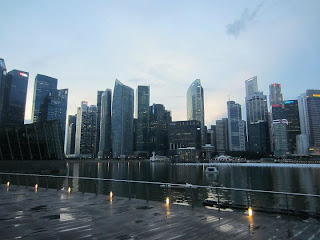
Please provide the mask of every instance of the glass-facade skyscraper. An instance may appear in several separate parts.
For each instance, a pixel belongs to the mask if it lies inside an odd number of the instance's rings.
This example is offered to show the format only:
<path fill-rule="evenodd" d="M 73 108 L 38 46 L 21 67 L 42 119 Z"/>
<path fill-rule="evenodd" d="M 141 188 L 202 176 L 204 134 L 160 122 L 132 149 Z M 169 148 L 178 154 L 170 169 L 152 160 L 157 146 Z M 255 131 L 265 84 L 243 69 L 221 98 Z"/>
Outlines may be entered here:
<path fill-rule="evenodd" d="M 77 110 L 76 136 L 75 145 L 75 153 L 76 155 L 83 154 L 90 155 L 91 157 L 95 155 L 96 128 L 96 113 L 97 109 L 95 105 L 88 106 L 88 104 L 86 101 L 82 101 L 81 106 Z"/>
<path fill-rule="evenodd" d="M 247 123 L 248 139 L 249 151 L 259 153 L 265 153 L 270 152 L 270 144 L 269 125 L 268 120 L 269 122 L 269 117 L 267 103 L 267 96 L 263 94 L 264 93 L 258 90 L 257 76 L 249 79 L 245 81 L 246 93 L 246 109 Z"/>
<path fill-rule="evenodd" d="M 229 151 L 245 151 L 246 143 L 246 138 L 245 134 L 246 130 L 245 126 L 245 122 L 246 121 L 242 120 L 241 105 L 233 101 L 229 101 L 227 102 L 228 112 L 228 129 Z"/>
<path fill-rule="evenodd" d="M 116 78 L 115 82 L 113 98 L 112 107 L 112 144 L 113 156 L 114 158 L 127 157 L 133 155 L 133 125 L 134 103 L 134 90 L 131 88 L 123 84 L 118 80 Z"/>
<path fill-rule="evenodd" d="M 100 137 L 100 127 L 101 111 L 101 103 L 102 99 L 101 98 L 104 91 L 97 91 L 97 106 L 96 123 L 96 140 L 95 147 L 96 147 L 95 151 L 95 155 L 97 156 L 99 151 Z"/>
<path fill-rule="evenodd" d="M 281 104 L 283 102 L 283 98 L 281 90 L 281 84 L 276 83 L 272 83 L 274 84 L 269 85 L 269 89 L 270 97 L 269 95 L 270 106 L 274 105 L 275 104 Z"/>
<path fill-rule="evenodd" d="M 187 94 L 187 120 L 196 120 L 201 122 L 201 137 L 202 144 L 203 146 L 206 142 L 205 140 L 206 136 L 206 131 L 204 127 L 205 126 L 204 117 L 204 94 L 200 79 L 196 79 L 190 86 L 188 89 Z"/>
<path fill-rule="evenodd" d="M 13 70 L 4 75 L 3 74 L 3 78 L 1 82 L 0 93 L 1 97 L 0 102 L 1 109 L 0 120 L 0 126 L 18 126 L 24 124 L 25 111 L 26 103 L 27 92 L 28 80 L 29 74 L 26 72 L 18 70 Z"/>
<path fill-rule="evenodd" d="M 300 95 L 298 99 L 299 112 L 301 128 L 301 134 L 307 135 L 309 139 L 309 154 L 320 155 L 320 90 L 309 89 L 305 93 Z"/>
<path fill-rule="evenodd" d="M 75 154 L 75 145 L 76 127 L 76 123 L 77 115 L 69 115 L 68 118 L 67 136 L 66 141 L 67 141 L 66 145 L 66 149 L 65 153 L 68 154 Z"/>
<path fill-rule="evenodd" d="M 166 155 L 168 154 L 167 150 L 169 145 L 168 140 L 168 125 L 171 121 L 171 112 L 166 110 L 163 104 L 154 104 L 148 109 L 150 109 L 150 113 L 149 114 L 150 118 L 149 129 L 149 154 L 151 155 L 153 151 L 157 155 Z"/>
<path fill-rule="evenodd" d="M 45 101 L 44 100 L 47 96 L 52 90 L 57 90 L 57 80 L 58 79 L 47 76 L 41 74 L 37 74 L 34 85 L 33 105 L 32 108 L 32 118 L 33 122 L 37 122 L 38 120 L 40 109 L 41 104 Z"/>
<path fill-rule="evenodd" d="M 136 151 L 145 153 L 145 155 L 148 155 L 149 139 L 149 116 L 150 94 L 150 87 L 148 86 L 138 86 L 137 90 L 136 99 L 137 97 L 136 106 L 137 116 L 136 137 Z"/>
<path fill-rule="evenodd" d="M 98 157 L 101 158 L 105 158 L 112 157 L 111 153 L 112 153 L 111 122 L 111 110 L 112 90 L 110 89 L 105 89 L 107 90 L 103 92 L 101 96 L 101 108 L 100 129 L 99 148 Z"/>
<path fill-rule="evenodd" d="M 40 107 L 38 118 L 38 122 L 39 121 L 59 120 L 61 126 L 62 136 L 63 142 L 65 142 L 65 133 L 66 121 L 67 113 L 68 93 L 68 89 L 62 89 L 60 90 L 51 90 L 44 99 L 42 104 L 41 102 Z"/>

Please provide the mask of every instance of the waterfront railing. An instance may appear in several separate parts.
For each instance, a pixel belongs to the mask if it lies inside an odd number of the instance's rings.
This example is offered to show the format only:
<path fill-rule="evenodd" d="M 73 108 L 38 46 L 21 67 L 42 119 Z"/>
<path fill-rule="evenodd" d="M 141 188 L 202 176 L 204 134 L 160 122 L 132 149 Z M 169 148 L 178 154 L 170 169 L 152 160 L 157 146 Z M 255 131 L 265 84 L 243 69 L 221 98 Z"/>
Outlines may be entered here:
<path fill-rule="evenodd" d="M 49 189 L 47 188 L 76 192 L 101 194 L 126 197 L 130 199 L 133 198 L 157 201 L 170 201 L 170 203 L 186 205 L 193 207 L 202 205 L 219 210 L 226 209 L 232 209 L 236 211 L 245 211 L 251 207 L 254 211 L 282 214 L 305 216 L 320 217 L 320 194 L 314 194 L 270 191 L 262 190 L 236 188 L 232 188 L 217 186 L 206 186 L 200 185 L 160 182 L 105 178 L 83 177 L 34 174 L 16 173 L 4 173 L 0 172 L 0 184 L 9 186 L 11 185 Z"/>

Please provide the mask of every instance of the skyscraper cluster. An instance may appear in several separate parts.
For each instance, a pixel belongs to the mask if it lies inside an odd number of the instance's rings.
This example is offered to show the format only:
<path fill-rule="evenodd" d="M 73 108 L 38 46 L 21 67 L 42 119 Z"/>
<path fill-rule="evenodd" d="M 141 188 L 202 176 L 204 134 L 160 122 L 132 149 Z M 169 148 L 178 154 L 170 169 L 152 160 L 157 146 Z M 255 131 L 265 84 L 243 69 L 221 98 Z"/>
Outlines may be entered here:
<path fill-rule="evenodd" d="M 204 89 L 199 78 L 192 82 L 186 92 L 186 121 L 172 121 L 171 113 L 161 104 L 150 104 L 150 86 L 137 86 L 135 97 L 133 89 L 116 79 L 113 90 L 109 89 L 97 91 L 97 102 L 90 106 L 87 101 L 82 101 L 75 114 L 67 117 L 68 89 L 58 89 L 58 78 L 37 74 L 35 79 L 32 109 L 32 123 L 44 123 L 50 121 L 56 121 L 60 127 L 62 141 L 66 141 L 64 145 L 66 154 L 81 157 L 92 157 L 104 159 L 110 158 L 149 157 L 153 154 L 162 156 L 179 157 L 188 160 L 195 158 L 212 158 L 216 155 L 228 154 L 239 156 L 274 156 L 278 158 L 284 158 L 290 155 L 320 155 L 320 90 L 308 89 L 297 98 L 284 100 L 280 83 L 274 83 L 269 85 L 269 102 L 266 96 L 258 87 L 258 80 L 256 76 L 245 81 L 245 110 L 244 114 L 240 104 L 230 100 L 226 103 L 227 117 L 216 120 L 216 124 L 209 127 L 205 125 Z M 0 128 L 23 125 L 24 121 L 29 72 L 14 70 L 7 72 L 4 60 L 0 58 Z"/>

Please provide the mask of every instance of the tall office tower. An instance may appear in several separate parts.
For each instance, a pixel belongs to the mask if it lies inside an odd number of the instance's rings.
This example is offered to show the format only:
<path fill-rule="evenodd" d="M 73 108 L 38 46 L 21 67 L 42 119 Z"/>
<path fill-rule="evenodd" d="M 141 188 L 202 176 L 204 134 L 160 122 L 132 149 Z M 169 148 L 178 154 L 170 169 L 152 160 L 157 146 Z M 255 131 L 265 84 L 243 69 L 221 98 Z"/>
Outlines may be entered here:
<path fill-rule="evenodd" d="M 0 58 L 0 85 L 1 87 L 2 80 L 6 75 L 6 67 L 4 59 Z"/>
<path fill-rule="evenodd" d="M 0 93 L 1 97 L 0 96 L 1 105 L 0 126 L 4 127 L 5 126 L 18 126 L 24 124 L 25 110 L 26 104 L 27 90 L 29 73 L 18 70 L 13 70 L 4 75 L 0 89 Z"/>
<path fill-rule="evenodd" d="M 297 153 L 296 136 L 300 134 L 301 134 L 300 125 L 298 102 L 297 100 L 286 100 L 285 102 L 284 100 L 284 105 L 285 119 L 287 119 L 288 123 L 287 127 L 288 143 L 288 151 L 292 154 Z"/>
<path fill-rule="evenodd" d="M 309 154 L 320 155 L 320 90 L 313 90 L 309 89 L 303 95 L 302 93 L 298 99 L 299 114 L 301 130 L 301 134 L 308 136 L 309 140 Z"/>
<path fill-rule="evenodd" d="M 226 153 L 229 149 L 228 144 L 228 119 L 226 118 L 222 118 L 221 120 L 217 120 L 216 123 L 216 150 L 219 155 L 226 154 Z"/>
<path fill-rule="evenodd" d="M 40 105 L 38 119 L 39 122 L 47 121 L 52 120 L 59 120 L 61 126 L 62 136 L 63 142 L 65 142 L 65 138 L 66 118 L 67 113 L 68 93 L 68 89 L 63 89 L 59 90 L 51 90 L 48 94 L 44 99 L 42 104 Z"/>
<path fill-rule="evenodd" d="M 70 154 L 75 154 L 75 145 L 76 127 L 76 123 L 77 115 L 69 115 L 68 118 L 67 136 L 67 140 L 65 153 L 69 155 Z"/>
<path fill-rule="evenodd" d="M 270 95 L 269 96 L 270 106 L 274 105 L 275 104 L 281 104 L 283 102 L 283 98 L 281 90 L 281 84 L 276 83 L 272 83 L 274 84 L 269 85 L 269 91 Z"/>
<path fill-rule="evenodd" d="M 103 92 L 101 96 L 101 110 L 100 129 L 99 150 L 98 157 L 101 158 L 105 158 L 112 157 L 112 148 L 111 127 L 111 108 L 112 90 L 110 89 L 105 89 L 107 90 Z"/>
<path fill-rule="evenodd" d="M 77 110 L 76 136 L 75 147 L 75 154 L 88 154 L 92 156 L 96 155 L 95 154 L 96 126 L 96 113 L 97 109 L 95 105 L 92 105 L 89 107 L 87 102 L 83 101 L 82 103 L 81 101 L 81 106 Z"/>
<path fill-rule="evenodd" d="M 287 132 L 288 128 L 288 121 L 286 120 L 286 116 L 283 102 L 282 102 L 275 104 L 271 105 L 271 136 L 270 140 L 271 140 L 272 151 L 274 152 L 274 156 L 278 158 L 281 157 L 285 157 L 288 152 L 288 136 Z"/>
<path fill-rule="evenodd" d="M 253 77 L 253 78 L 246 80 L 245 84 L 246 88 L 246 102 L 247 122 L 249 150 L 250 151 L 258 153 L 263 153 L 270 152 L 270 140 L 269 129 L 268 118 L 267 97 L 262 92 L 258 91 L 257 77 Z"/>
<path fill-rule="evenodd" d="M 40 106 L 43 102 L 46 96 L 53 90 L 57 90 L 57 80 L 58 79 L 47 76 L 39 74 L 36 75 L 34 86 L 33 104 L 32 109 L 32 121 L 37 123 L 40 109 Z"/>
<path fill-rule="evenodd" d="M 242 120 L 241 105 L 236 103 L 233 101 L 229 101 L 227 102 L 228 112 L 228 130 L 229 150 L 232 151 L 245 151 L 246 143 L 246 136 L 245 134 L 246 130 L 245 126 L 245 122 L 246 121 Z"/>
<path fill-rule="evenodd" d="M 200 79 L 196 79 L 190 86 L 188 89 L 187 94 L 187 119 L 190 120 L 196 120 L 201 122 L 201 136 L 202 145 L 206 144 L 205 143 L 205 139 L 206 133 L 204 126 L 205 126 L 204 115 L 204 94 L 203 89 L 201 85 Z"/>
<path fill-rule="evenodd" d="M 258 92 L 258 87 L 257 76 L 253 77 L 245 81 L 246 91 L 246 97 L 248 97 L 252 94 Z"/>
<path fill-rule="evenodd" d="M 101 98 L 104 91 L 97 91 L 97 106 L 96 123 L 96 134 L 95 151 L 95 155 L 98 156 L 100 140 L 100 125 L 101 115 Z"/>
<path fill-rule="evenodd" d="M 216 125 L 211 125 L 211 129 L 209 130 L 211 130 L 211 134 L 210 139 L 211 137 L 210 143 L 211 141 L 211 146 L 215 147 L 214 148 L 214 151 L 216 151 Z"/>
<path fill-rule="evenodd" d="M 3 107 L 4 96 L 5 90 L 3 85 L 4 80 L 6 77 L 7 71 L 6 73 L 6 68 L 4 60 L 0 58 L 0 125 L 1 127 L 1 123 Z"/>
<path fill-rule="evenodd" d="M 133 155 L 133 125 L 134 103 L 134 90 L 131 88 L 123 84 L 118 80 L 116 78 L 115 83 L 112 106 L 112 144 L 113 156 L 114 158 L 125 157 Z"/>
<path fill-rule="evenodd" d="M 136 99 L 137 122 L 136 131 L 136 150 L 137 152 L 145 155 L 146 156 L 148 155 L 149 139 L 149 116 L 150 94 L 150 87 L 148 86 L 138 86 L 137 90 Z"/>
<path fill-rule="evenodd" d="M 278 119 L 272 121 L 273 144 L 274 154 L 275 157 L 284 157 L 287 155 L 288 151 L 288 134 L 287 136 L 288 121 L 285 119 Z"/>
<path fill-rule="evenodd" d="M 149 154 L 151 155 L 153 151 L 157 155 L 167 155 L 168 147 L 169 146 L 168 139 L 168 124 L 172 121 L 171 116 L 171 112 L 166 110 L 164 106 L 161 104 L 153 104 L 150 108 L 150 112 L 149 117 L 150 115 L 149 132 Z"/>

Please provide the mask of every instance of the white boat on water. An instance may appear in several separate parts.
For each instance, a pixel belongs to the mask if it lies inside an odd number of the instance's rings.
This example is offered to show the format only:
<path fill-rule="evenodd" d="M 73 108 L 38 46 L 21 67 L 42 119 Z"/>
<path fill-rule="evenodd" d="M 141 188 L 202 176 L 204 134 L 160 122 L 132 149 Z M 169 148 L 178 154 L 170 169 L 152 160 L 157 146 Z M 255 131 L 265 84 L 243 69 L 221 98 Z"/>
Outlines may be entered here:
<path fill-rule="evenodd" d="M 208 173 L 218 173 L 219 172 L 217 168 L 215 167 L 210 166 L 206 168 L 205 172 Z"/>
<path fill-rule="evenodd" d="M 152 154 L 152 157 L 150 157 L 150 161 L 169 161 L 170 159 L 165 156 L 163 156 L 155 155 L 155 152 L 152 152 L 153 156 Z"/>

